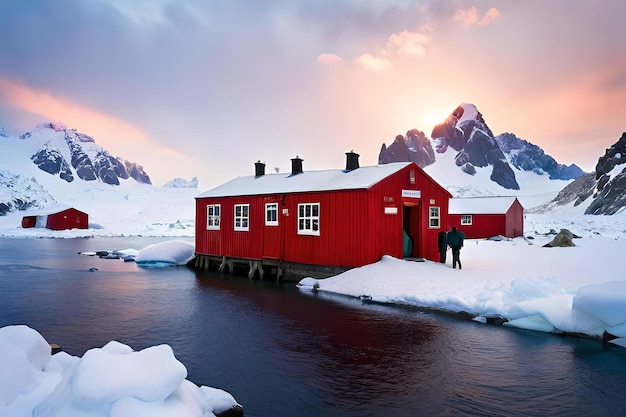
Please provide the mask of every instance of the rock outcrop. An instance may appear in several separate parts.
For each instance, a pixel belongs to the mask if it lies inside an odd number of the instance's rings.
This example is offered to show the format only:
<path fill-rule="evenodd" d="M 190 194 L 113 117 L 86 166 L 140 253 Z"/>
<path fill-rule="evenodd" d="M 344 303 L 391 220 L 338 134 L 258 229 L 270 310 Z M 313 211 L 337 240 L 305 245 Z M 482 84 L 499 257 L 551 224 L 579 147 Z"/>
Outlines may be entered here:
<path fill-rule="evenodd" d="M 435 153 L 430 141 L 423 132 L 416 129 L 407 131 L 406 136 L 398 135 L 395 138 L 393 143 L 388 147 L 383 143 L 378 158 L 378 164 L 384 164 L 394 162 L 414 162 L 419 166 L 423 168 L 435 162 Z"/>
<path fill-rule="evenodd" d="M 614 214 L 626 208 L 626 132 L 624 132 L 619 140 L 606 151 L 604 156 L 600 157 L 596 166 L 596 174 L 595 178 L 597 182 L 596 189 L 593 195 L 594 199 L 586 210 L 584 214 Z"/>

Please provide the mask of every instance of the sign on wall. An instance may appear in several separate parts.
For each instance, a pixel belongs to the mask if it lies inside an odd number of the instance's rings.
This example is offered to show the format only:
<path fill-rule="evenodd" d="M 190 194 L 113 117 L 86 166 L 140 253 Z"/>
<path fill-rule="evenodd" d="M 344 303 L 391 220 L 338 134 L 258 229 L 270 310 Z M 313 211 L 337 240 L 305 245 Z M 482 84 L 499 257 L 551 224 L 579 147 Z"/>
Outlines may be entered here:
<path fill-rule="evenodd" d="M 401 195 L 404 198 L 413 198 L 420 199 L 421 197 L 421 190 L 404 190 L 403 188 Z"/>

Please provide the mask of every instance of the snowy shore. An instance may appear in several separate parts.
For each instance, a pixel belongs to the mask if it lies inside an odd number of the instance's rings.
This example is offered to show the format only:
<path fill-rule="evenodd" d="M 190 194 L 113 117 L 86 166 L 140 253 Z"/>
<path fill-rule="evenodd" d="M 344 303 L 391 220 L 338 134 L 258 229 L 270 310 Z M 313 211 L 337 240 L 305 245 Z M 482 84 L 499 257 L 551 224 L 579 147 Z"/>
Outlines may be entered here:
<path fill-rule="evenodd" d="M 474 316 L 476 321 L 487 322 L 488 317 L 502 319 L 507 326 L 547 332 L 580 334 L 595 338 L 609 338 L 611 343 L 626 347 L 626 279 L 620 259 L 626 251 L 626 227 L 622 216 L 571 216 L 566 220 L 552 215 L 527 215 L 526 237 L 499 241 L 483 240 L 467 240 L 461 254 L 463 269 L 452 269 L 450 252 L 446 265 L 435 262 L 412 262 L 386 257 L 377 263 L 353 269 L 339 275 L 324 279 L 306 278 L 299 283 L 300 289 L 324 291 L 362 298 L 367 301 L 437 309 L 458 313 L 464 312 Z M 575 247 L 542 247 L 553 238 L 549 231 L 566 227 L 582 238 L 574 239 Z"/>

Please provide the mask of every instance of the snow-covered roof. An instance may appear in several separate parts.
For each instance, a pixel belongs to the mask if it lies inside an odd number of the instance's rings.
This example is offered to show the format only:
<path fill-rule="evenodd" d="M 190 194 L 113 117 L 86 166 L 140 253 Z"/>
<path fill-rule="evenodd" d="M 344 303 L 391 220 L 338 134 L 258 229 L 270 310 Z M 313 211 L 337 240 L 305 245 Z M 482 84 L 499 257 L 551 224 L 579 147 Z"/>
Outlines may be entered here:
<path fill-rule="evenodd" d="M 449 214 L 505 214 L 514 202 L 516 198 L 515 196 L 508 196 L 502 197 L 483 197 L 461 198 L 453 198 L 449 200 Z"/>
<path fill-rule="evenodd" d="M 24 217 L 39 216 L 49 215 L 54 214 L 73 208 L 69 205 L 63 204 L 57 204 L 55 205 L 49 206 L 45 208 L 36 210 L 30 210 L 24 213 Z"/>
<path fill-rule="evenodd" d="M 196 198 L 278 194 L 287 193 L 358 189 L 367 189 L 393 174 L 413 163 L 411 162 L 400 162 L 373 166 L 361 167 L 351 171 L 337 169 L 333 170 L 305 171 L 296 175 L 291 175 L 291 173 L 267 174 L 257 177 L 253 176 L 238 177 L 203 193 L 199 194 Z"/>

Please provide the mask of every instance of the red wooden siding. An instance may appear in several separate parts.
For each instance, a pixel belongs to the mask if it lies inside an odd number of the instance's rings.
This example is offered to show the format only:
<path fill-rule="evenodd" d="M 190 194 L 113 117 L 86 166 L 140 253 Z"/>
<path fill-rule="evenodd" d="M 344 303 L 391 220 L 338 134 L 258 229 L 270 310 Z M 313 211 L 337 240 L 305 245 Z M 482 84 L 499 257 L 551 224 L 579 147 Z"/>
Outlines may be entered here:
<path fill-rule="evenodd" d="M 36 225 L 36 220 L 37 216 L 24 216 L 22 219 L 22 228 L 34 228 Z"/>
<path fill-rule="evenodd" d="M 506 232 L 505 236 L 510 237 L 515 237 L 522 236 L 524 232 L 524 211 L 523 207 L 519 201 L 515 198 L 514 202 L 509 209 L 506 214 Z"/>
<path fill-rule="evenodd" d="M 87 214 L 73 208 L 70 208 L 59 212 L 48 215 L 46 227 L 53 230 L 63 230 L 76 228 L 79 229 L 88 229 L 88 218 Z"/>
<path fill-rule="evenodd" d="M 500 235 L 512 238 L 523 235 L 524 227 L 524 217 L 523 208 L 516 198 L 506 213 L 502 214 L 479 214 L 465 213 L 462 215 L 472 215 L 472 225 L 461 225 L 461 214 L 449 214 L 448 219 L 449 228 L 456 227 L 465 234 L 466 238 L 473 239 L 480 239 Z"/>
<path fill-rule="evenodd" d="M 196 199 L 196 254 L 212 255 L 260 260 L 269 258 L 304 264 L 350 267 L 360 266 L 378 261 L 384 254 L 399 258 L 403 258 L 403 225 L 407 226 L 407 231 L 413 240 L 413 256 L 437 260 L 439 255 L 437 248 L 437 234 L 447 223 L 448 201 L 450 194 L 430 178 L 416 164 L 410 164 L 382 180 L 368 189 L 356 189 L 229 197 L 205 197 Z M 319 203 L 319 236 L 298 235 L 298 204 Z M 250 230 L 238 232 L 233 230 L 234 204 L 250 204 Z M 220 230 L 206 230 L 206 207 L 211 204 L 221 204 L 221 219 Z M 278 226 L 265 226 L 265 203 L 278 202 Z M 431 205 L 439 207 L 441 216 L 439 228 L 428 228 L 428 210 Z M 421 198 L 402 197 L 402 190 L 420 191 Z M 385 212 L 385 207 L 397 210 L 394 214 Z"/>
<path fill-rule="evenodd" d="M 88 229 L 88 214 L 73 208 L 69 208 L 55 213 L 51 213 L 42 216 L 46 216 L 46 228 L 53 230 L 63 230 L 76 228 L 79 229 Z M 37 223 L 37 218 L 43 215 L 34 215 L 30 216 L 24 216 L 22 219 L 22 228 L 29 228 L 36 227 Z"/>

